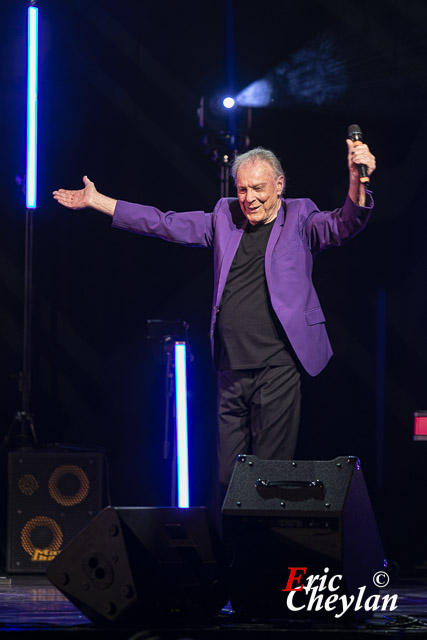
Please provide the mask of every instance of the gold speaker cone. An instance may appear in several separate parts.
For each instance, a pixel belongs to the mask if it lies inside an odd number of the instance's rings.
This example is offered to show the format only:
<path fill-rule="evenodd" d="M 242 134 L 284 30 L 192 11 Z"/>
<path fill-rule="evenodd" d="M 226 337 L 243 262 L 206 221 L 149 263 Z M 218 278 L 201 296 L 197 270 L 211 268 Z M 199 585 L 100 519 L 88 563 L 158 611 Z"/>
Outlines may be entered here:
<path fill-rule="evenodd" d="M 74 465 L 62 465 L 53 471 L 48 482 L 48 490 L 53 500 L 64 506 L 73 506 L 83 501 L 88 496 L 90 484 L 88 477 L 81 467 Z M 80 486 L 77 492 L 73 495 L 66 495 L 62 493 L 58 485 L 59 480 L 66 475 L 74 475 L 80 481 Z"/>
<path fill-rule="evenodd" d="M 50 544 L 47 548 L 48 550 L 57 552 L 60 550 L 63 540 L 63 534 L 61 529 L 55 520 L 46 516 L 38 516 L 26 522 L 21 532 L 21 543 L 24 550 L 25 550 L 32 558 L 37 550 L 31 538 L 33 531 L 40 527 L 45 527 L 51 530 L 52 534 L 52 540 Z"/>
<path fill-rule="evenodd" d="M 18 486 L 20 490 L 23 494 L 27 496 L 31 496 L 39 488 L 39 484 L 37 480 L 34 475 L 30 474 L 26 474 L 20 477 L 18 482 Z"/>

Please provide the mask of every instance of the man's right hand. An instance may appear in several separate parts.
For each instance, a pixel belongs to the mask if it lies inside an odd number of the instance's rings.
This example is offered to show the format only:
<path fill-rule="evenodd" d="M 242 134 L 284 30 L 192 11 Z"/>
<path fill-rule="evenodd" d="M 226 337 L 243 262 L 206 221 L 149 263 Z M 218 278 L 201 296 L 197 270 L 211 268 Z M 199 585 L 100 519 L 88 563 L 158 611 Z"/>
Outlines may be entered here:
<path fill-rule="evenodd" d="M 84 188 L 80 190 L 72 190 L 60 189 L 53 192 L 53 197 L 63 206 L 76 210 L 92 206 L 92 204 L 96 190 L 94 183 L 89 180 L 87 176 L 83 177 Z"/>
<path fill-rule="evenodd" d="M 90 207 L 112 216 L 114 212 L 117 201 L 101 194 L 97 191 L 93 182 L 89 180 L 87 176 L 83 177 L 84 188 L 80 190 L 72 190 L 60 189 L 53 192 L 53 196 L 61 205 L 74 210 L 78 210 L 83 208 Z"/>

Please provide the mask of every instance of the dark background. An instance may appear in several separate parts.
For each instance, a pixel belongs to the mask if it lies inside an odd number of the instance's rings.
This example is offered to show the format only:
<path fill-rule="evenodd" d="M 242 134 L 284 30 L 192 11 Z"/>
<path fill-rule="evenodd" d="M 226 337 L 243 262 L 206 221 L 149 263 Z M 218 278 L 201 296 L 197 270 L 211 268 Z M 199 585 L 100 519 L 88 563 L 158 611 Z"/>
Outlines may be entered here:
<path fill-rule="evenodd" d="M 168 469 L 162 459 L 164 395 L 164 368 L 145 339 L 147 318 L 184 319 L 189 323 L 193 361 L 189 366 L 191 503 L 213 506 L 215 481 L 215 373 L 211 364 L 208 336 L 213 274 L 210 251 L 173 245 L 110 229 L 110 219 L 92 211 L 69 212 L 52 200 L 51 192 L 58 187 L 79 188 L 86 173 L 103 193 L 118 198 L 155 205 L 163 209 L 211 211 L 221 191 L 218 170 L 202 149 L 196 113 L 200 97 L 241 90 L 285 60 L 293 65 L 297 51 L 307 51 L 324 37 L 332 38 L 345 73 L 346 91 L 336 99 L 319 105 L 303 96 L 283 99 L 277 107 L 254 109 L 250 144 L 267 146 L 279 155 L 288 174 L 288 197 L 311 197 L 322 210 L 340 206 L 346 196 L 347 180 L 345 137 L 349 123 L 359 123 L 379 165 L 372 180 L 376 206 L 367 230 L 343 249 L 326 252 L 317 259 L 314 280 L 324 308 L 335 356 L 319 377 L 304 380 L 304 412 L 297 457 L 322 460 L 348 454 L 359 455 L 389 557 L 412 569 L 426 561 L 426 444 L 412 441 L 414 411 L 427 407 L 426 280 L 426 197 L 425 193 L 427 126 L 427 8 L 421 0 L 332 0 L 203 2 L 80 0 L 40 2 L 39 153 L 38 207 L 34 215 L 32 411 L 39 441 L 105 447 L 110 464 L 112 503 L 118 505 L 168 505 Z M 21 401 L 16 378 L 22 367 L 22 348 L 25 202 L 15 178 L 25 173 L 26 53 L 26 2 L 3 0 L 0 25 L 1 182 L 0 289 L 0 437 L 6 435 Z M 6 495 L 4 458 L 2 496 Z"/>

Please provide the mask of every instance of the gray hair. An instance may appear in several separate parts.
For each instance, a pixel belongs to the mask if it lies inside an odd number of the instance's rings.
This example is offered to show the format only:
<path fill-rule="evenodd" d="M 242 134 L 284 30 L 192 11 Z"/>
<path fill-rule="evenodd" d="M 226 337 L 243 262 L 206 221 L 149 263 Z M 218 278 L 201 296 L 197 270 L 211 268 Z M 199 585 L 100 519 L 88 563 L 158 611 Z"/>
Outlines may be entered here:
<path fill-rule="evenodd" d="M 257 147 L 253 149 L 237 156 L 234 161 L 231 169 L 231 173 L 235 183 L 237 186 L 237 173 L 240 167 L 250 162 L 262 161 L 268 163 L 274 172 L 274 177 L 277 178 L 283 175 L 284 181 L 283 192 L 285 191 L 286 181 L 285 173 L 281 164 L 276 155 L 271 151 L 262 147 Z"/>

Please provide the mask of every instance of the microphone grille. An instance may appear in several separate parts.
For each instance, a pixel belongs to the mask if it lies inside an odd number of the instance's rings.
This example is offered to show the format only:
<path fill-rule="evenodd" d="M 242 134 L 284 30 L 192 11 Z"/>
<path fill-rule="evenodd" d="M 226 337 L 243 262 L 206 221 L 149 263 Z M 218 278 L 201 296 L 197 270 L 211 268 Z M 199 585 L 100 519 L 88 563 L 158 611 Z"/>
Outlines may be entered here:
<path fill-rule="evenodd" d="M 348 138 L 352 139 L 353 140 L 362 139 L 362 132 L 360 126 L 357 124 L 353 124 L 349 126 L 348 131 Z"/>

